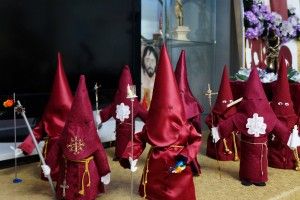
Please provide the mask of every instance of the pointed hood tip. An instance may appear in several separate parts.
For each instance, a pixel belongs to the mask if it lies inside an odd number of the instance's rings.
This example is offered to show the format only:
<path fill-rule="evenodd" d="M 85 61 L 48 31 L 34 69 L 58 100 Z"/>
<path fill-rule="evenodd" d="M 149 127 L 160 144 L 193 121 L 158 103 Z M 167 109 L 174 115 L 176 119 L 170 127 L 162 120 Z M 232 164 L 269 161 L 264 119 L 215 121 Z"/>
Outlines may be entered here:
<path fill-rule="evenodd" d="M 263 88 L 263 86 L 260 80 L 257 68 L 255 66 L 251 71 L 248 79 L 246 83 L 246 85 L 244 95 L 243 97 L 246 99 L 251 100 L 267 100 L 267 98 Z"/>
<path fill-rule="evenodd" d="M 228 69 L 227 65 L 226 64 L 223 66 L 223 70 L 221 80 L 217 97 L 212 111 L 217 114 L 222 114 L 227 110 L 229 110 L 225 113 L 228 115 L 230 115 L 236 112 L 236 107 L 234 106 L 229 109 L 227 108 L 227 104 L 233 101 L 233 97 L 232 90 L 230 85 L 230 81 Z"/>
<path fill-rule="evenodd" d="M 201 105 L 193 94 L 190 88 L 189 81 L 188 83 L 188 78 L 186 60 L 186 55 L 185 50 L 181 50 L 181 51 L 176 67 L 175 72 L 175 76 L 179 90 L 181 99 L 182 99 L 183 105 L 185 112 L 186 118 L 189 119 L 198 115 L 202 113 L 203 111 L 202 105 Z"/>
<path fill-rule="evenodd" d="M 148 114 L 148 118 L 146 124 L 148 138 L 151 144 L 155 146 L 168 146 L 174 143 L 178 139 L 179 135 L 179 130 L 185 122 L 185 116 L 181 99 L 179 95 L 179 91 L 171 63 L 168 54 L 166 47 L 163 44 L 161 51 L 158 65 L 156 75 L 154 86 L 152 99 Z"/>
<path fill-rule="evenodd" d="M 131 75 L 131 71 L 129 65 L 124 65 L 124 66 L 121 73 L 118 84 L 118 88 L 115 94 L 114 98 L 114 102 L 115 104 L 119 104 L 123 102 L 123 103 L 128 104 L 130 100 L 127 99 L 127 86 L 133 84 L 132 76 Z"/>

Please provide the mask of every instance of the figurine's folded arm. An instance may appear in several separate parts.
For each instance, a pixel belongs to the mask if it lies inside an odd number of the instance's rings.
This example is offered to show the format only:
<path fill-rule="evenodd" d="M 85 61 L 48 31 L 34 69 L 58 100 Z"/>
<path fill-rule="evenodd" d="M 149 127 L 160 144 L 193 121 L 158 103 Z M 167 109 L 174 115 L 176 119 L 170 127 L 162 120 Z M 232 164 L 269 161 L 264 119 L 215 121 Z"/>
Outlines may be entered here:
<path fill-rule="evenodd" d="M 145 129 L 142 130 L 144 131 L 135 134 L 133 140 L 133 144 L 130 140 L 120 160 L 120 162 L 121 166 L 125 168 L 130 168 L 131 164 L 130 166 L 129 158 L 131 157 L 132 161 L 134 161 L 138 159 L 143 152 L 146 146 L 145 133 Z"/>
<path fill-rule="evenodd" d="M 110 104 L 109 105 L 105 107 L 100 110 L 100 118 L 102 122 L 103 123 L 110 119 L 115 113 L 115 104 L 112 103 Z"/>
<path fill-rule="evenodd" d="M 196 157 L 199 151 L 201 144 L 201 135 L 197 132 L 193 126 L 189 125 L 188 130 L 190 133 L 188 141 L 188 143 L 179 154 L 175 159 L 180 161 L 183 160 L 188 164 Z"/>
<path fill-rule="evenodd" d="M 28 136 L 26 138 L 18 147 L 19 148 L 22 150 L 24 154 L 31 154 L 35 147 L 33 140 L 30 134 L 28 134 Z M 43 136 L 44 132 L 44 130 L 42 121 L 40 121 L 38 125 L 32 130 L 36 140 L 38 141 L 36 142 L 40 142 Z"/>

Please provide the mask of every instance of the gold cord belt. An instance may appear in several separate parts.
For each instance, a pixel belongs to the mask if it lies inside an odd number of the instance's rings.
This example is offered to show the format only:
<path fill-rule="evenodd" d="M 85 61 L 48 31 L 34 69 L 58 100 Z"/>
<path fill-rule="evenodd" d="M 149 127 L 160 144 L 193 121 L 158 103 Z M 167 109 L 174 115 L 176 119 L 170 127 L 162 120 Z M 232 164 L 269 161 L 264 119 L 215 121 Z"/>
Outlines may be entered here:
<path fill-rule="evenodd" d="M 85 194 L 85 190 L 84 181 L 86 174 L 88 177 L 88 184 L 85 186 L 90 187 L 90 174 L 88 166 L 89 166 L 89 162 L 95 157 L 91 156 L 85 159 L 79 160 L 72 160 L 65 158 L 65 160 L 67 160 L 78 163 L 84 163 L 85 165 L 85 170 L 82 176 L 81 185 L 81 191 L 80 189 L 79 194 L 83 195 Z"/>
<path fill-rule="evenodd" d="M 46 159 L 47 155 L 48 144 L 49 142 L 49 137 L 46 137 L 45 140 L 44 149 L 43 153 L 44 155 L 44 159 Z"/>

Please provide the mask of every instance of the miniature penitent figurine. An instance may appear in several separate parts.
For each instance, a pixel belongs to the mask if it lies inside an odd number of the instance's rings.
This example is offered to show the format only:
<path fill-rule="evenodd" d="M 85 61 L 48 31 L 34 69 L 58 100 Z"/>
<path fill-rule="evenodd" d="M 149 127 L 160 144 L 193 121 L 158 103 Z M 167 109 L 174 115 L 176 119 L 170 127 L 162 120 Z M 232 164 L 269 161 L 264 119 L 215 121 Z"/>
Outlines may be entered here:
<path fill-rule="evenodd" d="M 181 200 L 183 199 L 196 200 L 193 180 L 193 176 L 191 168 L 192 162 L 197 155 L 201 142 L 201 137 L 194 127 L 190 125 L 187 121 L 172 67 L 169 59 L 165 45 L 163 45 L 160 56 L 154 88 L 153 99 L 152 99 L 147 120 L 142 132 L 135 134 L 133 142 L 129 142 L 120 162 L 123 167 L 130 168 L 132 172 L 136 170 L 135 164 L 148 143 L 152 146 L 147 157 L 139 189 L 140 195 L 147 199 Z"/>
<path fill-rule="evenodd" d="M 108 184 L 110 181 L 110 169 L 105 151 L 98 136 L 93 117 L 92 108 L 85 82 L 85 77 L 81 75 L 72 106 L 64 127 L 63 133 L 59 140 L 49 153 L 49 164 L 51 169 L 58 164 L 60 165 L 60 169 L 56 187 L 56 193 L 57 199 L 74 200 L 94 200 L 99 194 L 104 192 L 104 184 Z"/>

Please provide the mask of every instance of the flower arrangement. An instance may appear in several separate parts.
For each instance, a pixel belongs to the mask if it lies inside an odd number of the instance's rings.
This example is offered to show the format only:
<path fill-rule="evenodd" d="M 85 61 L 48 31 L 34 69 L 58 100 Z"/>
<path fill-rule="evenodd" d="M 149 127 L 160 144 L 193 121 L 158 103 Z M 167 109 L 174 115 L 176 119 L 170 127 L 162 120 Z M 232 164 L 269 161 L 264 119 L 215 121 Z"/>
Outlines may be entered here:
<path fill-rule="evenodd" d="M 278 76 L 278 75 L 272 72 L 271 73 L 264 69 L 258 68 L 257 68 L 260 80 L 264 83 L 269 83 L 277 80 Z M 239 81 L 247 81 L 251 71 L 251 69 L 243 68 L 241 68 L 232 78 L 232 80 Z M 295 69 L 289 68 L 288 69 L 288 74 L 287 76 L 289 81 L 291 82 L 295 82 L 300 83 L 300 72 L 296 71 Z"/>
<path fill-rule="evenodd" d="M 299 18 L 295 14 L 295 8 L 288 8 L 288 20 L 283 20 L 281 16 L 278 13 L 269 11 L 266 5 L 263 4 L 261 0 L 244 0 L 244 15 L 245 37 L 248 39 L 256 39 L 260 38 L 262 39 L 266 39 L 270 31 L 274 32 L 276 36 L 280 39 L 281 44 L 295 38 L 300 39 L 300 27 Z"/>

